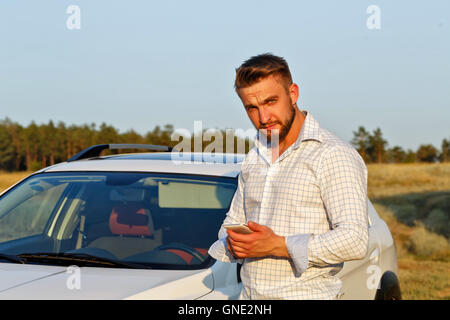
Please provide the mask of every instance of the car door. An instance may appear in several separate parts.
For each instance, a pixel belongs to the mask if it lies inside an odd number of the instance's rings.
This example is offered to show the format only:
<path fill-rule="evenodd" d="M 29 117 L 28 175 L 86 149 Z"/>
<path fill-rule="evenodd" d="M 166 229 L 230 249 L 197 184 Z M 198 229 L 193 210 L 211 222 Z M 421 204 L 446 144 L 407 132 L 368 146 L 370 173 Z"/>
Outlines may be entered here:
<path fill-rule="evenodd" d="M 234 300 L 238 299 L 242 289 L 242 283 L 239 275 L 240 269 L 240 265 L 237 263 L 225 263 L 217 260 L 211 268 L 213 273 L 214 285 L 214 290 L 209 294 L 201 298 L 203 299 L 224 300 Z"/>
<path fill-rule="evenodd" d="M 380 246 L 376 224 L 377 218 L 375 210 L 369 200 L 368 210 L 369 216 L 368 231 L 369 229 L 369 242 L 368 251 L 365 257 L 360 260 L 345 262 L 342 270 L 336 275 L 342 280 L 343 284 L 340 299 L 347 300 L 359 300 L 374 299 L 375 297 L 381 276 L 380 261 Z"/>

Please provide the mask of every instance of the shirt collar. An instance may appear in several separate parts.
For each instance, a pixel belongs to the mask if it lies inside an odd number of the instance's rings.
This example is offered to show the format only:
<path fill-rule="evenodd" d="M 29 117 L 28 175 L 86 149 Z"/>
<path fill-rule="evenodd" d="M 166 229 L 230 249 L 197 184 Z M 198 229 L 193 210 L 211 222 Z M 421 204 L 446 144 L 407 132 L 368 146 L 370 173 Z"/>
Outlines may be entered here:
<path fill-rule="evenodd" d="M 311 114 L 312 113 L 305 111 L 301 111 L 306 115 L 305 120 L 303 123 L 301 130 L 295 143 L 294 144 L 293 148 L 295 149 L 299 147 L 302 141 L 315 140 L 319 142 L 322 142 L 322 138 L 320 132 L 320 127 L 318 123 L 315 119 Z"/>

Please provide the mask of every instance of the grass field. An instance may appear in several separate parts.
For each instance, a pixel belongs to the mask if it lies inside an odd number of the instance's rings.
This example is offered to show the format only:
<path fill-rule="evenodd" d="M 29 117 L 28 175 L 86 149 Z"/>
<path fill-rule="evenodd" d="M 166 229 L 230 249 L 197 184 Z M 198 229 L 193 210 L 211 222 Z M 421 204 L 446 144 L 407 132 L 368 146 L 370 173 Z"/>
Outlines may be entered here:
<path fill-rule="evenodd" d="M 29 172 L 21 172 L 9 173 L 1 171 L 0 172 L 0 192 L 2 192 L 2 191 L 10 186 L 23 178 L 24 178 L 30 174 Z"/>
<path fill-rule="evenodd" d="M 449 242 L 450 232 L 450 163 L 448 164 L 374 164 L 368 165 L 369 176 L 368 185 L 368 194 L 377 211 L 388 225 L 394 237 L 398 253 L 399 276 L 403 299 L 413 300 L 418 299 L 450 299 L 450 246 Z M 0 192 L 15 182 L 28 175 L 28 173 L 10 173 L 0 172 Z"/>
<path fill-rule="evenodd" d="M 368 186 L 368 194 L 377 211 L 388 225 L 394 237 L 397 246 L 398 256 L 399 276 L 403 299 L 450 299 L 450 248 L 449 244 L 450 230 L 450 164 L 374 164 L 368 166 L 369 175 Z"/>

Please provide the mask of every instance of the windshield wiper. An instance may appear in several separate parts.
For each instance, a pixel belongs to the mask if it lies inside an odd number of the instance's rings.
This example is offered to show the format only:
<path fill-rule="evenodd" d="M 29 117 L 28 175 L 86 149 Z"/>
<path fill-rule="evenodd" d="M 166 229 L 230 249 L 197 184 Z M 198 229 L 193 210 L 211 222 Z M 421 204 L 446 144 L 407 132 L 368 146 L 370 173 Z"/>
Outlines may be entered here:
<path fill-rule="evenodd" d="M 147 269 L 152 269 L 149 267 L 144 265 L 138 264 L 119 261 L 82 253 L 25 253 L 17 255 L 17 257 L 25 259 L 27 262 L 31 261 L 57 263 L 65 265 L 69 265 L 78 263 L 85 264 L 90 265 L 88 264 L 101 265 L 106 267 L 117 268 Z"/>
<path fill-rule="evenodd" d="M 23 259 L 15 255 L 6 254 L 2 253 L 0 253 L 0 260 L 7 260 L 7 261 L 15 263 L 23 264 L 26 262 Z"/>

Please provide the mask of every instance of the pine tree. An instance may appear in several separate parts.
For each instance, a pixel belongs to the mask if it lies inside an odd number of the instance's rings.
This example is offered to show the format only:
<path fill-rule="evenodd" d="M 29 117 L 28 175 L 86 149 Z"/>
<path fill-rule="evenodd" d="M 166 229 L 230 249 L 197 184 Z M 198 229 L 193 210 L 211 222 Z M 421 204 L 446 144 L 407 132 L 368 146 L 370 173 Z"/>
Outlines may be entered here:
<path fill-rule="evenodd" d="M 0 170 L 6 170 L 11 171 L 14 167 L 15 152 L 14 147 L 12 143 L 12 139 L 7 127 L 4 124 L 0 122 Z"/>
<path fill-rule="evenodd" d="M 370 135 L 363 126 L 359 126 L 358 131 L 353 131 L 354 138 L 352 139 L 351 144 L 354 146 L 365 162 L 369 162 L 370 160 L 368 152 L 369 146 L 370 146 L 369 141 Z"/>
<path fill-rule="evenodd" d="M 442 150 L 441 155 L 441 160 L 442 162 L 446 162 L 450 161 L 450 141 L 446 139 L 443 139 L 441 146 Z"/>
<path fill-rule="evenodd" d="M 369 149 L 372 160 L 378 163 L 382 163 L 386 148 L 388 144 L 386 140 L 382 137 L 382 133 L 380 128 L 378 128 L 373 131 L 373 135 L 369 135 Z"/>

